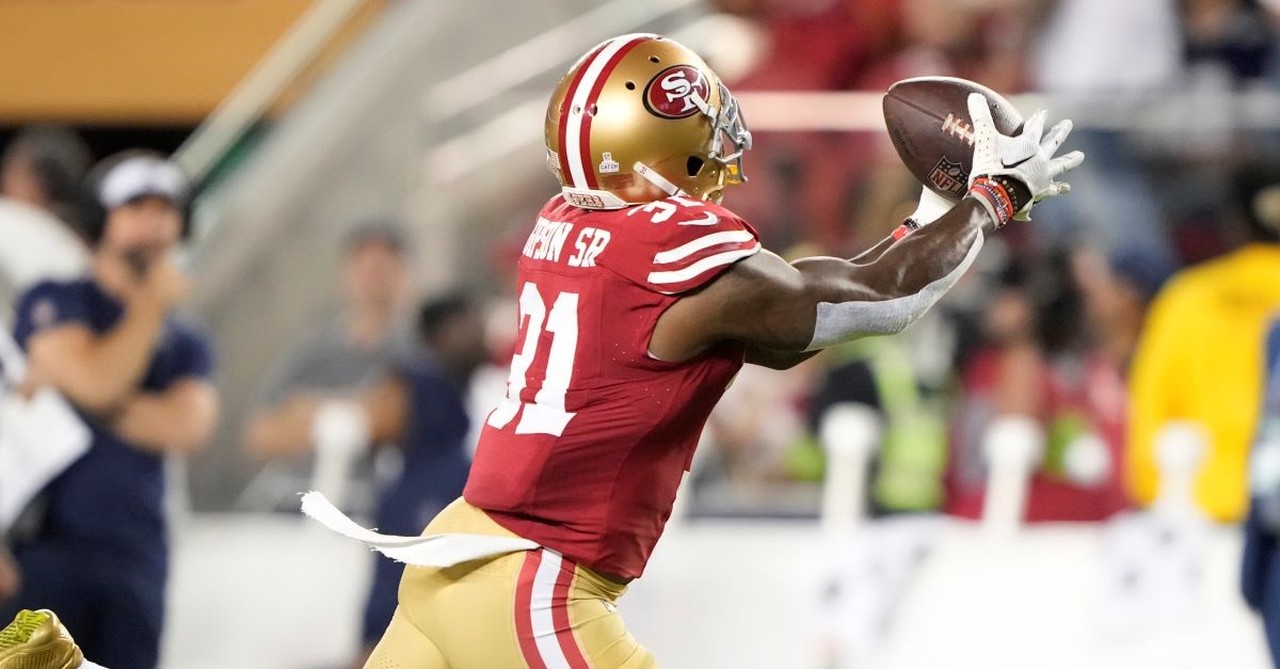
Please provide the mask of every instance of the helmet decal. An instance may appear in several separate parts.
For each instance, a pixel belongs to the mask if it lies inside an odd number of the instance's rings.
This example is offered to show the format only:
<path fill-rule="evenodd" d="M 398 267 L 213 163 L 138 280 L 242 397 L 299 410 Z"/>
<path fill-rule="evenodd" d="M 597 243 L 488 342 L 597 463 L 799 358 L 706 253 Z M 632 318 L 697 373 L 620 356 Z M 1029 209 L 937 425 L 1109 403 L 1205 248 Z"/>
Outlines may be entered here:
<path fill-rule="evenodd" d="M 613 174 L 620 171 L 620 164 L 614 160 L 610 151 L 604 151 L 602 154 L 602 160 L 598 167 L 598 171 L 602 174 Z"/>
<path fill-rule="evenodd" d="M 644 92 L 644 102 L 646 109 L 656 116 L 672 119 L 686 118 L 700 111 L 702 106 L 701 102 L 710 99 L 709 82 L 699 69 L 689 65 L 675 65 L 664 70 L 653 77 L 648 83 Z"/>

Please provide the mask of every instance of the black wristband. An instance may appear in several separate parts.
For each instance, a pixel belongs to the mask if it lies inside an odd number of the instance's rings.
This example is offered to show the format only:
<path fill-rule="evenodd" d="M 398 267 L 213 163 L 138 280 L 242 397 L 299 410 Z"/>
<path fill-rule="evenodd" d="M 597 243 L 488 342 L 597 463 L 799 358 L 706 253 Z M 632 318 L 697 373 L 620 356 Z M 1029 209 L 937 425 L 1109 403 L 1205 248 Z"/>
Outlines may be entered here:
<path fill-rule="evenodd" d="M 1022 181 L 1008 177 L 1007 175 L 996 175 L 989 178 L 1004 188 L 1008 194 L 1015 213 L 1023 210 L 1027 205 L 1031 203 L 1032 197 L 1030 190 Z"/>

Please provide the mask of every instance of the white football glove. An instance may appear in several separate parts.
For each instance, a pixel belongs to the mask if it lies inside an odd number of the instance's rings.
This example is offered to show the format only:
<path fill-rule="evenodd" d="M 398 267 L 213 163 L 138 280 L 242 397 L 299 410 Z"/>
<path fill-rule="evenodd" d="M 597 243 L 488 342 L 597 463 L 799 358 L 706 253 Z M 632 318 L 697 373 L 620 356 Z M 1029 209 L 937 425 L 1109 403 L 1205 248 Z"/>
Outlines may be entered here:
<path fill-rule="evenodd" d="M 1069 192 L 1070 185 L 1055 180 L 1084 161 L 1084 154 L 1078 150 L 1059 157 L 1054 156 L 1072 130 L 1071 120 L 1062 120 L 1045 133 L 1046 110 L 1039 110 L 1025 122 L 1021 133 L 1012 137 L 1002 135 L 996 130 L 986 98 L 980 93 L 970 93 L 967 102 L 974 129 L 974 147 L 973 162 L 969 184 L 971 189 L 977 179 L 1006 177 L 1024 185 L 1029 192 L 1030 199 L 1013 197 L 1012 202 L 1015 209 L 1012 216 L 1008 216 L 986 198 L 979 198 L 992 212 L 998 223 L 1003 224 L 1011 217 L 1017 220 L 1028 220 L 1032 206 L 1039 201 Z"/>

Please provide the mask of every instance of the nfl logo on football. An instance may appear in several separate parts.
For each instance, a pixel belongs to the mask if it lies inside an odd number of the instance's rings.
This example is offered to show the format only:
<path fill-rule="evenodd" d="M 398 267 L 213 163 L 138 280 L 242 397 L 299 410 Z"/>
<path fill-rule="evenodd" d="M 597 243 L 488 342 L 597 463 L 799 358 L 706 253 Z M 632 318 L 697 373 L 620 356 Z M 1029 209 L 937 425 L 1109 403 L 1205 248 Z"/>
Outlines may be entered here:
<path fill-rule="evenodd" d="M 960 163 L 950 161 L 943 157 L 934 167 L 930 174 L 930 180 L 937 189 L 959 196 L 967 184 L 968 178 Z"/>

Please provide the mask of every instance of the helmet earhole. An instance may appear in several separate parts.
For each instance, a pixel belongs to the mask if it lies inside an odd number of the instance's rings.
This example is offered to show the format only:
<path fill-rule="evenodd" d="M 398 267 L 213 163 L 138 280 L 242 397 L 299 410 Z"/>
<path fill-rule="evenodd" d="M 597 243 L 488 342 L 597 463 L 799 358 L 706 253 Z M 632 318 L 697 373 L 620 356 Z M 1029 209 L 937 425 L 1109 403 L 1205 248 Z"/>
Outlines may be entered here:
<path fill-rule="evenodd" d="M 702 159 L 696 156 L 689 156 L 686 167 L 687 167 L 687 173 L 689 177 L 694 177 L 699 174 L 705 163 Z"/>
<path fill-rule="evenodd" d="M 629 90 L 635 90 L 636 86 L 635 82 L 630 81 L 625 82 L 625 87 Z"/>
<path fill-rule="evenodd" d="M 661 59 L 657 56 L 650 56 L 649 59 L 652 63 L 659 63 Z"/>

